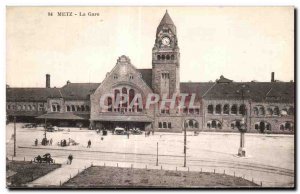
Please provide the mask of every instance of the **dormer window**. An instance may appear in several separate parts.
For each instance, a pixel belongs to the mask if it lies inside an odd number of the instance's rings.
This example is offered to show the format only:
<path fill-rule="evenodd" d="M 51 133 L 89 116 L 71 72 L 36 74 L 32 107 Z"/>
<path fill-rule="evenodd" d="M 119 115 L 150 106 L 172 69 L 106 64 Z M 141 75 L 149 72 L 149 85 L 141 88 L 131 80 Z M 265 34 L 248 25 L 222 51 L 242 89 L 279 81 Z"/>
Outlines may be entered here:
<path fill-rule="evenodd" d="M 129 75 L 129 79 L 132 80 L 134 78 L 133 75 Z"/>

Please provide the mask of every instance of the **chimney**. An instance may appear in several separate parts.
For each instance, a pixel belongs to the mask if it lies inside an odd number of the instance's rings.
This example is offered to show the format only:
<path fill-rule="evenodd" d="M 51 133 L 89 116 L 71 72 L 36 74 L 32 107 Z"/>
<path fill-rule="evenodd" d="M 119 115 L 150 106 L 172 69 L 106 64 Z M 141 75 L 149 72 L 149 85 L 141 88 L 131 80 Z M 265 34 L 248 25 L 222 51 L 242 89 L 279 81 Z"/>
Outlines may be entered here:
<path fill-rule="evenodd" d="M 275 74 L 273 71 L 271 74 L 271 82 L 275 82 L 275 76 L 274 78 Z"/>
<path fill-rule="evenodd" d="M 50 88 L 50 74 L 46 74 L 46 88 Z"/>
<path fill-rule="evenodd" d="M 67 83 L 68 86 L 71 82 L 69 80 L 65 83 Z"/>

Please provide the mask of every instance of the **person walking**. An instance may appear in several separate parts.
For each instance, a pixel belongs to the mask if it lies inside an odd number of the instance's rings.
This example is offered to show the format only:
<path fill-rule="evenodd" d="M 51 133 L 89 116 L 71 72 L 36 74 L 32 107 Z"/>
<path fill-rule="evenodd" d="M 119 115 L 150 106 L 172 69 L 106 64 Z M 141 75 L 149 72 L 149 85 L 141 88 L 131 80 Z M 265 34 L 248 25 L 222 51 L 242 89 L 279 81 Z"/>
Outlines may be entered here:
<path fill-rule="evenodd" d="M 91 140 L 89 140 L 88 143 L 87 148 L 90 148 L 91 146 Z"/>
<path fill-rule="evenodd" d="M 49 144 L 52 146 L 53 141 L 51 137 Z"/>
<path fill-rule="evenodd" d="M 38 139 L 36 139 L 35 142 L 35 146 L 39 145 L 38 144 Z"/>
<path fill-rule="evenodd" d="M 72 154 L 71 153 L 68 157 L 68 163 L 71 165 L 73 158 Z"/>

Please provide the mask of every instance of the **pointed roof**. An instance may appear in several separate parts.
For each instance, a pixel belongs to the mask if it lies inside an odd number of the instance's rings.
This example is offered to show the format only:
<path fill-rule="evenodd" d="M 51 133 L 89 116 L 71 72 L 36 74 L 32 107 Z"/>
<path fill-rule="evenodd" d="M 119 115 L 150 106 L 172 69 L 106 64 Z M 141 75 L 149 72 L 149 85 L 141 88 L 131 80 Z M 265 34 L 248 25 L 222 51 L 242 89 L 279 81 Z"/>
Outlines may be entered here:
<path fill-rule="evenodd" d="M 164 26 L 166 26 L 172 31 L 175 36 L 176 34 L 176 27 L 173 22 L 169 14 L 168 13 L 167 9 L 157 29 L 157 34 L 159 33 Z"/>
<path fill-rule="evenodd" d="M 171 18 L 168 13 L 167 9 L 165 13 L 165 14 L 162 19 L 159 25 L 164 25 L 165 24 L 170 25 L 174 25 L 174 24 Z"/>

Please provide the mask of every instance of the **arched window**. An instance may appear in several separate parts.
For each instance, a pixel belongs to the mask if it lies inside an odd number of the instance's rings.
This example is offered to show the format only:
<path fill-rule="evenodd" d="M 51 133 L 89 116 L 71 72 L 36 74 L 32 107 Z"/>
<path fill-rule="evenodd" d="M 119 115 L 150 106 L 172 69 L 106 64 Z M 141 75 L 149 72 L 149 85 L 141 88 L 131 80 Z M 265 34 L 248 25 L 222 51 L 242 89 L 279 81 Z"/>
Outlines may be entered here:
<path fill-rule="evenodd" d="M 225 104 L 223 108 L 223 114 L 229 114 L 229 105 L 227 104 Z"/>
<path fill-rule="evenodd" d="M 74 104 L 73 106 L 72 104 L 71 107 L 73 112 L 76 111 L 75 108 Z"/>
<path fill-rule="evenodd" d="M 288 112 L 287 110 L 288 115 L 294 115 L 294 108 L 293 107 L 289 107 Z"/>
<path fill-rule="evenodd" d="M 245 115 L 245 109 L 246 109 L 244 104 L 243 104 L 239 106 L 239 114 L 244 115 Z"/>
<path fill-rule="evenodd" d="M 110 113 L 112 110 L 112 99 L 113 98 L 109 97 L 107 99 L 107 106 L 109 107 L 108 110 Z"/>
<path fill-rule="evenodd" d="M 270 116 L 273 115 L 273 111 L 272 108 L 268 107 L 270 108 L 267 108 L 266 115 Z"/>
<path fill-rule="evenodd" d="M 115 89 L 114 94 L 114 100 L 116 104 L 115 106 L 119 105 L 117 106 L 120 107 L 120 105 L 119 101 L 117 101 L 119 94 L 120 96 L 120 91 L 117 89 Z M 115 109 L 116 112 L 118 110 L 119 112 L 119 109 Z"/>
<path fill-rule="evenodd" d="M 167 128 L 167 123 L 165 122 L 163 122 L 163 128 Z"/>
<path fill-rule="evenodd" d="M 81 105 L 81 111 L 85 111 L 85 109 L 84 105 Z"/>
<path fill-rule="evenodd" d="M 122 90 L 122 95 L 125 95 L 123 96 L 122 97 L 122 101 L 124 101 L 126 97 L 124 96 L 127 96 L 127 88 L 123 87 Z M 129 102 L 124 102 L 122 105 L 122 107 L 127 107 L 127 103 Z"/>
<path fill-rule="evenodd" d="M 279 108 L 276 106 L 275 108 L 274 106 L 273 115 L 278 116 L 279 114 Z"/>
<path fill-rule="evenodd" d="M 231 110 L 231 114 L 235 114 L 233 115 L 237 114 L 237 105 L 235 103 L 233 106 L 232 104 Z"/>
<path fill-rule="evenodd" d="M 157 60 L 160 60 L 161 58 L 161 56 L 159 55 L 157 55 Z"/>
<path fill-rule="evenodd" d="M 217 124 L 215 120 L 214 119 L 211 123 L 211 127 L 213 128 L 216 128 Z"/>
<path fill-rule="evenodd" d="M 265 110 L 263 106 L 260 106 L 259 109 L 259 115 L 265 115 Z"/>
<path fill-rule="evenodd" d="M 219 105 L 216 105 L 216 112 L 215 110 L 216 114 L 221 114 L 221 104 L 217 104 Z"/>
<path fill-rule="evenodd" d="M 56 105 L 52 105 L 52 111 L 55 112 L 56 112 Z"/>
<path fill-rule="evenodd" d="M 208 114 L 213 114 L 213 105 L 208 105 L 208 106 L 207 110 Z"/>
<path fill-rule="evenodd" d="M 90 107 L 87 105 L 86 104 L 85 109 L 86 111 L 90 111 Z"/>
<path fill-rule="evenodd" d="M 284 126 L 285 130 L 294 131 L 294 126 L 292 122 L 286 122 Z"/>
<path fill-rule="evenodd" d="M 258 108 L 256 107 L 253 108 L 253 113 L 254 115 L 258 115 Z"/>
<path fill-rule="evenodd" d="M 174 60 L 175 59 L 174 55 L 171 55 L 171 60 Z"/>
<path fill-rule="evenodd" d="M 57 112 L 60 112 L 60 105 L 57 105 Z"/>
<path fill-rule="evenodd" d="M 162 60 L 165 60 L 165 55 L 162 55 Z"/>
<path fill-rule="evenodd" d="M 170 60 L 170 55 L 166 55 L 166 60 Z"/>
<path fill-rule="evenodd" d="M 255 129 L 259 131 L 260 133 L 264 133 L 266 131 L 271 131 L 271 127 L 270 123 L 264 121 L 259 121 L 261 122 L 257 122 L 255 125 Z"/>
<path fill-rule="evenodd" d="M 78 104 L 76 107 L 76 111 L 81 111 L 81 108 Z"/>
<path fill-rule="evenodd" d="M 70 112 L 70 106 L 69 105 L 65 106 L 67 107 L 67 112 Z"/>
<path fill-rule="evenodd" d="M 186 120 L 185 122 L 185 126 L 188 128 L 199 128 L 199 124 L 198 121 L 191 119 L 190 120 Z"/>
<path fill-rule="evenodd" d="M 31 105 L 28 105 L 28 110 L 31 111 L 32 109 Z"/>
<path fill-rule="evenodd" d="M 190 128 L 194 128 L 194 125 L 193 120 L 189 120 L 189 123 L 188 124 Z"/>
<path fill-rule="evenodd" d="M 161 122 L 157 123 L 159 124 L 159 128 L 162 128 L 162 123 Z"/>

